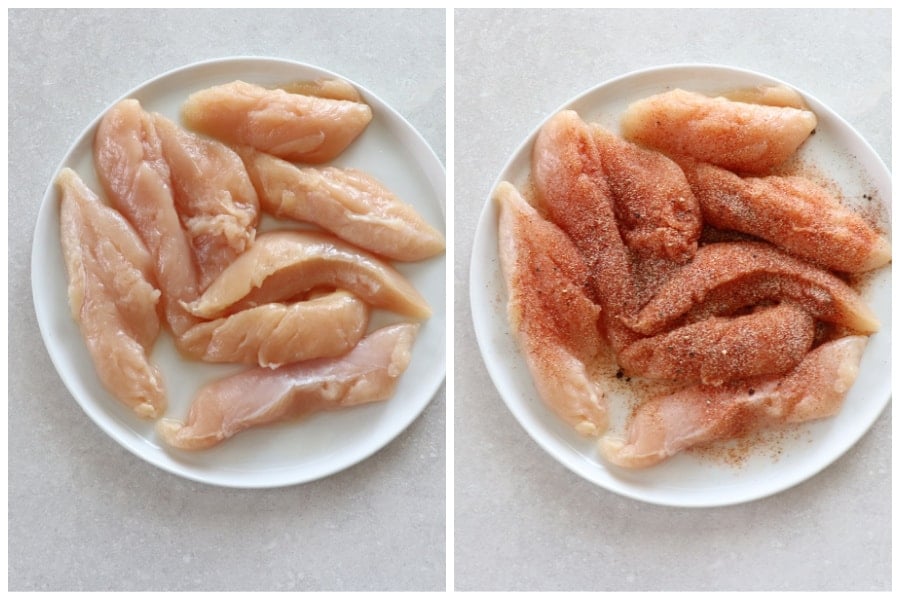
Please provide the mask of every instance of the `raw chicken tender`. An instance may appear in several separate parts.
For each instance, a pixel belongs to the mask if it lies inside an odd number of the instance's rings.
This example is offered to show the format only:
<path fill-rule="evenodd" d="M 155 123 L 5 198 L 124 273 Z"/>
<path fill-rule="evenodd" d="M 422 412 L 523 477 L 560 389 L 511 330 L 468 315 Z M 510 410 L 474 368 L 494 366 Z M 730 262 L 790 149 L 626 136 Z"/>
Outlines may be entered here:
<path fill-rule="evenodd" d="M 789 300 L 819 319 L 833 323 L 863 334 L 875 333 L 879 327 L 877 319 L 855 291 L 840 279 L 826 271 L 794 258 L 765 243 L 749 242 L 729 242 L 711 244 L 700 248 L 693 261 L 681 268 L 672 278 L 661 284 L 654 296 L 629 323 L 634 330 L 646 335 L 657 334 L 678 323 L 686 315 L 728 314 L 742 307 L 756 304 L 763 300 Z"/>
<path fill-rule="evenodd" d="M 882 266 L 890 260 L 890 243 L 857 214 L 842 205 L 840 201 L 824 188 L 803 177 L 795 176 L 775 176 L 742 178 L 727 170 L 711 165 L 688 161 L 682 165 L 702 209 L 704 220 L 712 226 L 751 234 L 766 240 L 793 254 L 836 270 L 848 272 L 863 272 Z"/>
<path fill-rule="evenodd" d="M 848 336 L 826 343 L 809 353 L 795 369 L 783 377 L 764 377 L 718 386 L 692 386 L 671 394 L 646 401 L 638 407 L 628 426 L 626 439 L 608 437 L 601 440 L 600 447 L 603 456 L 611 463 L 628 468 L 642 468 L 652 466 L 685 449 L 709 442 L 739 438 L 757 430 L 775 425 L 801 422 L 833 416 L 840 410 L 846 395 L 856 379 L 862 354 L 867 342 L 865 336 Z"/>
<path fill-rule="evenodd" d="M 608 420 L 604 391 L 589 375 L 586 363 L 591 363 L 602 347 L 598 329 L 599 308 L 586 295 L 588 272 L 580 255 L 572 242 L 558 227 L 542 218 L 508 182 L 501 182 L 493 194 L 499 209 L 499 255 L 508 293 L 508 318 L 539 394 L 545 404 L 583 435 L 598 435 L 606 429 Z"/>
<path fill-rule="evenodd" d="M 234 151 L 219 142 L 205 138 L 184 130 L 160 114 L 153 113 L 153 122 L 162 144 L 163 155 L 170 169 L 176 207 L 191 244 L 199 271 L 199 286 L 202 291 L 222 270 L 251 245 L 254 239 L 259 215 L 259 204 L 255 190 L 241 159 Z"/>
<path fill-rule="evenodd" d="M 270 89 L 239 81 L 200 90 L 188 97 L 182 111 L 183 119 L 187 126 L 201 133 L 209 135 L 231 145 L 246 145 L 293 162 L 322 163 L 337 157 L 362 133 L 372 119 L 371 107 L 361 102 L 340 100 L 287 92 L 281 89 Z"/>
<path fill-rule="evenodd" d="M 679 89 L 675 89 L 631 103 L 621 121 L 621 129 L 625 138 L 675 157 L 686 156 L 718 165 L 733 171 L 754 174 L 765 174 L 786 161 L 808 137 L 818 124 L 815 114 L 809 111 L 791 107 L 775 106 L 737 102 L 720 97 L 713 98 Z"/>
<path fill-rule="evenodd" d="M 411 284 L 395 269 L 387 263 L 330 235 L 305 231 L 273 231 L 260 234 L 252 247 L 233 262 L 206 290 L 197 300 L 184 306 L 194 315 L 207 319 L 272 302 L 289 300 L 315 288 L 330 287 L 345 289 L 375 307 L 422 319 L 429 317 L 431 312 L 427 302 Z"/>
<path fill-rule="evenodd" d="M 322 168 L 300 168 L 286 161 L 245 147 L 239 150 L 258 192 L 263 210 L 278 217 L 313 223 L 364 249 L 394 260 L 415 261 L 431 257 L 444 250 L 444 239 L 440 232 L 426 222 L 411 206 L 404 203 L 381 183 L 371 176 L 359 170 L 330 167 Z"/>
<path fill-rule="evenodd" d="M 566 110 L 555 115 L 539 130 L 532 152 L 532 176 L 537 207 L 551 221 L 557 225 L 570 237 L 581 254 L 590 274 L 589 286 L 592 299 L 601 306 L 606 336 L 614 349 L 621 349 L 636 339 L 635 334 L 622 324 L 621 319 L 636 312 L 636 290 L 627 249 L 620 235 L 614 212 L 612 194 L 603 171 L 601 156 L 591 128 L 574 111 Z"/>
<path fill-rule="evenodd" d="M 335 100 L 345 100 L 355 102 L 363 102 L 358 90 L 346 80 L 331 78 L 329 79 L 304 80 L 274 87 L 292 94 L 299 94 L 313 96 Z"/>
<path fill-rule="evenodd" d="M 719 385 L 728 381 L 756 376 L 783 374 L 795 367 L 812 347 L 815 331 L 814 319 L 803 310 L 789 304 L 782 304 L 775 307 L 764 308 L 751 314 L 735 317 L 714 317 L 635 342 L 617 355 L 618 361 L 627 375 L 686 382 L 700 382 L 712 385 Z"/>
<path fill-rule="evenodd" d="M 295 363 L 274 369 L 259 367 L 208 384 L 195 395 L 185 424 L 169 418 L 157 423 L 157 433 L 167 445 L 188 450 L 196 450 L 211 447 L 246 429 L 308 415 L 320 411 L 335 410 L 388 399 L 393 395 L 399 378 L 410 362 L 412 346 L 419 326 L 407 323 L 385 327 L 365 337 L 346 355 L 335 358 L 325 358 Z"/>
<path fill-rule="evenodd" d="M 622 139 L 598 125 L 592 124 L 592 131 L 602 163 L 603 168 L 614 202 L 614 208 L 621 234 L 627 246 L 639 256 L 671 260 L 680 263 L 688 261 L 696 252 L 702 224 L 699 205 L 679 165 L 657 151 L 646 149 Z"/>
<path fill-rule="evenodd" d="M 78 324 L 101 383 L 116 398 L 143 418 L 156 418 L 164 412 L 167 402 L 161 372 L 150 362 L 149 354 L 158 335 L 160 326 L 157 311 L 159 292 L 154 286 L 153 263 L 151 256 L 127 221 L 115 210 L 103 204 L 71 169 L 66 168 L 58 175 L 57 182 L 61 190 L 60 216 L 62 249 L 69 280 L 68 295 L 72 316 Z"/>
<path fill-rule="evenodd" d="M 169 168 L 163 156 L 162 143 L 152 117 L 144 111 L 136 100 L 128 99 L 119 102 L 105 114 L 98 126 L 93 147 L 97 175 L 114 208 L 118 209 L 134 227 L 153 258 L 156 278 L 162 294 L 161 298 L 166 322 L 177 337 L 196 323 L 197 319 L 183 308 L 182 302 L 194 300 L 198 294 L 198 275 L 189 240 L 182 227 L 175 205 Z"/>
<path fill-rule="evenodd" d="M 316 358 L 338 356 L 350 350 L 363 336 L 368 324 L 369 310 L 366 304 L 351 294 L 340 290 L 321 297 L 287 304 L 270 303 L 243 310 L 227 317 L 195 325 L 182 336 L 179 347 L 187 356 L 208 362 L 235 362 L 269 367 Z"/>

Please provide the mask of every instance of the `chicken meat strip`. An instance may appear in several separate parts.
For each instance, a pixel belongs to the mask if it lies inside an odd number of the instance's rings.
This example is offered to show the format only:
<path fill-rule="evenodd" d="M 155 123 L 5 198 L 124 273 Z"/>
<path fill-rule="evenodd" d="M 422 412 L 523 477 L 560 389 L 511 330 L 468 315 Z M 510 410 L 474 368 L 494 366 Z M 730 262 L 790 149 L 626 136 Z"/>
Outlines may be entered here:
<path fill-rule="evenodd" d="M 104 115 L 95 134 L 93 150 L 97 175 L 112 205 L 132 224 L 153 258 L 155 275 L 160 290 L 165 321 L 176 337 L 199 321 L 183 308 L 182 303 L 192 301 L 198 296 L 198 274 L 189 238 L 183 229 L 176 209 L 169 167 L 163 155 L 162 144 L 152 117 L 144 111 L 137 100 L 127 99 L 119 102 Z"/>
<path fill-rule="evenodd" d="M 700 207 L 679 165 L 661 153 L 625 140 L 596 124 L 591 124 L 592 131 L 611 193 L 620 232 L 626 245 L 640 257 L 650 257 L 684 263 L 691 259 L 696 252 L 702 226 Z"/>
<path fill-rule="evenodd" d="M 343 100 L 355 102 L 363 102 L 362 98 L 357 89 L 352 84 L 345 80 L 334 78 L 319 78 L 321 79 L 296 81 L 284 85 L 274 86 L 292 94 L 299 94 L 335 100 Z"/>
<path fill-rule="evenodd" d="M 637 338 L 621 321 L 637 311 L 637 293 L 629 255 L 618 228 L 614 210 L 612 193 L 603 170 L 601 154 L 591 128 L 574 111 L 566 110 L 551 117 L 540 129 L 534 144 L 531 160 L 536 206 L 547 218 L 561 228 L 571 239 L 581 254 L 589 271 L 589 288 L 592 299 L 601 306 L 605 334 L 611 346 L 618 351 Z"/>
<path fill-rule="evenodd" d="M 419 325 L 405 323 L 385 327 L 366 336 L 347 354 L 334 358 L 324 358 L 294 363 L 274 369 L 259 367 L 247 370 L 203 386 L 193 400 L 185 423 L 170 418 L 157 422 L 157 433 L 167 446 L 188 450 L 198 450 L 214 446 L 246 429 L 298 418 L 322 411 L 336 410 L 373 402 L 385 401 L 393 395 L 399 378 L 406 369 L 411 359 L 411 350 Z"/>
<path fill-rule="evenodd" d="M 640 404 L 631 418 L 624 438 L 609 436 L 601 440 L 600 449 L 604 458 L 612 464 L 631 469 L 650 467 L 688 448 L 716 441 L 740 438 L 760 429 L 830 417 L 838 413 L 858 374 L 860 361 L 867 342 L 866 336 L 848 336 L 826 343 L 811 351 L 797 367 L 786 375 L 778 377 L 764 377 L 718 386 L 692 386 L 668 395 L 655 398 Z"/>
<path fill-rule="evenodd" d="M 661 284 L 654 295 L 629 324 L 636 331 L 646 335 L 655 335 L 681 323 L 715 314 L 726 315 L 746 306 L 754 305 L 764 300 L 790 301 L 818 319 L 839 325 L 858 333 L 870 334 L 880 329 L 877 317 L 848 284 L 829 272 L 786 254 L 768 244 L 759 242 L 724 242 L 706 245 L 699 249 L 693 261 L 682 267 L 669 279 Z"/>
<path fill-rule="evenodd" d="M 188 132 L 158 113 L 153 113 L 153 123 L 161 141 L 163 155 L 170 169 L 175 205 L 191 244 L 199 272 L 199 288 L 204 289 L 238 256 L 250 247 L 254 239 L 259 218 L 259 204 L 256 192 L 240 157 L 230 148 L 219 142 Z"/>
<path fill-rule="evenodd" d="M 889 262 L 891 257 L 890 242 L 856 213 L 846 207 L 827 190 L 807 178 L 796 176 L 741 177 L 725 169 L 708 164 L 687 161 L 682 165 L 702 209 L 705 222 L 717 228 L 740 231 L 767 240 L 790 253 L 835 270 L 847 272 L 861 272 L 875 269 Z"/>
<path fill-rule="evenodd" d="M 797 365 L 812 347 L 815 333 L 815 320 L 801 308 L 787 303 L 772 307 L 762 308 L 750 314 L 734 317 L 713 317 L 634 342 L 616 356 L 626 375 L 685 382 L 700 382 L 711 385 L 720 385 L 729 381 L 763 375 L 776 375 L 786 373 Z"/>
<path fill-rule="evenodd" d="M 372 118 L 372 109 L 365 103 L 288 92 L 282 89 L 269 89 L 240 80 L 195 92 L 189 96 L 182 109 L 184 123 L 191 129 L 216 138 L 230 145 L 246 145 L 293 162 L 324 163 L 337 157 L 365 130 Z"/>
<path fill-rule="evenodd" d="M 816 127 L 817 118 L 811 111 L 789 107 L 737 102 L 721 97 L 711 97 L 678 88 L 633 102 L 623 115 L 620 125 L 625 138 L 675 157 L 686 156 L 746 174 L 766 174 L 786 161 L 810 135 Z"/>
<path fill-rule="evenodd" d="M 187 331 L 180 340 L 179 349 L 190 358 L 211 362 L 235 362 L 269 367 L 316 358 L 338 356 L 350 350 L 364 336 L 369 320 L 369 307 L 353 295 L 343 291 L 338 291 L 308 300 L 289 303 L 270 303 L 247 309 L 219 319 L 199 323 Z"/>
<path fill-rule="evenodd" d="M 88 188 L 73 170 L 66 168 L 58 175 L 57 184 L 61 191 L 60 212 L 61 242 L 68 278 L 68 295 L 71 312 L 80 329 L 100 381 L 110 394 L 143 418 L 156 418 L 165 411 L 167 401 L 162 375 L 149 356 L 160 329 L 157 307 L 160 293 L 154 286 L 155 280 L 152 257 L 128 222 L 118 212 L 106 205 Z"/>
<path fill-rule="evenodd" d="M 798 92 L 792 88 L 781 84 L 762 84 L 757 86 L 738 88 L 722 93 L 721 96 L 729 100 L 753 104 L 781 107 L 790 107 L 803 110 L 809 110 L 809 106 Z"/>
<path fill-rule="evenodd" d="M 209 319 L 272 302 L 287 301 L 316 288 L 329 287 L 347 290 L 373 306 L 424 320 L 432 314 L 426 301 L 401 273 L 386 262 L 330 235 L 316 232 L 283 230 L 266 232 L 259 235 L 251 248 L 239 257 L 193 302 L 186 304 L 185 308 L 198 317 Z"/>
<path fill-rule="evenodd" d="M 373 177 L 359 170 L 330 167 L 313 167 L 301 168 L 281 159 L 243 146 L 239 151 L 244 160 L 253 182 L 256 187 L 263 210 L 277 217 L 312 223 L 361 248 L 393 260 L 414 261 L 426 259 L 443 251 L 445 246 L 443 235 L 433 227 L 411 206 L 403 202 L 384 185 Z"/>
<path fill-rule="evenodd" d="M 572 242 L 557 226 L 542 218 L 509 182 L 501 182 L 493 194 L 499 210 L 499 256 L 508 294 L 508 320 L 540 397 L 549 408 L 583 435 L 599 435 L 606 429 L 608 421 L 606 400 L 602 387 L 590 377 L 588 366 L 603 347 L 598 331 L 600 307 L 588 298 L 586 290 L 588 274 L 584 261 Z"/>

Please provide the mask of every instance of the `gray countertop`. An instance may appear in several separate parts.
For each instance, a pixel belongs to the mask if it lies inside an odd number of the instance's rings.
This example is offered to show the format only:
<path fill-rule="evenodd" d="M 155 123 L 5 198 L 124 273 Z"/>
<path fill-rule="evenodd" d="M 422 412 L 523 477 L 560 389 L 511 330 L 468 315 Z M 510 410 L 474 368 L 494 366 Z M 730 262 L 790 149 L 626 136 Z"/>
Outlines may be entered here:
<path fill-rule="evenodd" d="M 8 14 L 9 50 L 9 407 L 8 505 L 9 583 L 10 590 L 445 590 L 445 400 L 443 387 L 418 419 L 394 441 L 367 460 L 324 480 L 280 489 L 248 490 L 218 488 L 182 479 L 143 462 L 105 435 L 79 408 L 56 373 L 40 338 L 31 297 L 30 266 L 32 239 L 40 201 L 69 145 L 98 114 L 132 87 L 171 69 L 205 59 L 232 56 L 271 56 L 308 63 L 341 74 L 372 91 L 414 124 L 441 159 L 445 160 L 445 12 L 441 10 L 373 11 L 347 10 L 155 11 L 13 10 Z"/>
<path fill-rule="evenodd" d="M 468 277 L 474 231 L 493 182 L 517 146 L 546 116 L 569 99 L 603 81 L 642 68 L 675 63 L 719 63 L 766 73 L 807 90 L 850 122 L 870 142 L 886 164 L 891 165 L 891 15 L 887 10 L 802 11 L 730 10 L 507 11 L 457 10 L 455 14 L 455 390 L 455 583 L 460 590 L 883 590 L 891 588 L 891 408 L 884 412 L 867 435 L 839 460 L 807 482 L 766 499 L 716 509 L 677 509 L 637 502 L 598 488 L 569 471 L 533 442 L 507 409 L 492 384 L 478 352 L 471 319 Z"/>
<path fill-rule="evenodd" d="M 321 66 L 365 85 L 406 117 L 445 160 L 445 11 L 148 11 L 14 10 L 9 13 L 9 316 L 8 564 L 10 590 L 293 590 L 445 589 L 445 400 L 443 388 L 422 415 L 397 439 L 368 460 L 322 481 L 273 490 L 228 490 L 181 479 L 141 461 L 104 434 L 79 408 L 59 379 L 42 344 L 31 299 L 29 256 L 39 201 L 70 143 L 112 100 L 152 76 L 202 59 L 239 55 L 277 56 Z M 678 509 L 645 504 L 598 488 L 565 469 L 533 442 L 508 411 L 487 374 L 476 345 L 469 303 L 469 264 L 476 223 L 493 181 L 522 138 L 564 101 L 606 79 L 646 67 L 683 61 L 727 64 L 767 73 L 812 92 L 855 127 L 891 165 L 891 20 L 889 11 L 682 11 L 676 10 L 540 11 L 455 10 L 455 103 L 455 196 L 447 202 L 455 216 L 454 571 L 457 590 L 889 589 L 891 585 L 891 407 L 847 454 L 809 481 L 764 500 L 718 509 Z"/>

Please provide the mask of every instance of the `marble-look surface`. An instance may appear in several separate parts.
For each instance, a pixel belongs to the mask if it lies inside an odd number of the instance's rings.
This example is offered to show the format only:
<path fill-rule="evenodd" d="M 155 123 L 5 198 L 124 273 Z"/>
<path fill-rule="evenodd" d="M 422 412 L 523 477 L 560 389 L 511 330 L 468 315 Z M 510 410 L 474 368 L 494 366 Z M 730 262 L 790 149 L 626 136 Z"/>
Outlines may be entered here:
<path fill-rule="evenodd" d="M 675 509 L 641 503 L 605 491 L 571 473 L 533 442 L 506 408 L 492 384 L 477 349 L 469 304 L 469 263 L 476 224 L 493 182 L 511 154 L 530 131 L 563 102 L 603 81 L 642 68 L 671 63 L 697 62 L 727 64 L 769 74 L 809 91 L 851 123 L 870 142 L 886 164 L 891 165 L 891 14 L 887 10 L 795 11 L 674 10 L 532 11 L 457 10 L 455 16 L 455 449 L 455 584 L 459 590 L 880 590 L 891 589 L 891 408 L 887 409 L 867 435 L 838 461 L 805 483 L 766 499 L 719 509 Z"/>
<path fill-rule="evenodd" d="M 400 111 L 444 159 L 444 11 L 256 11 L 148 12 L 15 10 L 9 13 L 9 336 L 17 346 L 9 356 L 8 563 L 10 590 L 109 589 L 444 589 L 444 390 L 404 434 L 371 459 L 321 482 L 269 491 L 219 489 L 183 480 L 147 465 L 111 441 L 81 412 L 56 375 L 40 340 L 30 297 L 30 251 L 37 204 L 67 147 L 84 126 L 121 93 L 153 75 L 190 62 L 227 55 L 273 55 L 320 65 L 362 83 Z M 456 263 L 455 581 L 457 589 L 887 589 L 891 588 L 890 406 L 867 435 L 841 459 L 810 481 L 770 498 L 743 505 L 711 510 L 668 509 L 622 498 L 583 481 L 547 456 L 520 428 L 496 393 L 477 352 L 468 300 L 468 270 L 474 227 L 495 176 L 521 139 L 556 106 L 598 82 L 640 68 L 675 62 L 715 62 L 766 72 L 811 91 L 855 126 L 890 166 L 891 28 L 889 11 L 455 11 L 456 191 Z"/>
<path fill-rule="evenodd" d="M 445 590 L 445 401 L 443 387 L 422 415 L 403 434 L 371 458 L 330 478 L 308 484 L 269 490 L 224 489 L 184 480 L 141 461 L 109 438 L 80 410 L 59 379 L 43 346 L 34 313 L 30 281 L 31 244 L 40 200 L 66 150 L 87 124 L 124 92 L 165 71 L 204 59 L 241 55 L 273 56 L 318 65 L 360 83 L 396 109 L 419 130 L 441 159 L 445 161 L 445 10 L 258 10 L 154 11 L 12 10 L 8 15 L 9 51 L 9 334 L 8 581 L 10 590 Z"/>

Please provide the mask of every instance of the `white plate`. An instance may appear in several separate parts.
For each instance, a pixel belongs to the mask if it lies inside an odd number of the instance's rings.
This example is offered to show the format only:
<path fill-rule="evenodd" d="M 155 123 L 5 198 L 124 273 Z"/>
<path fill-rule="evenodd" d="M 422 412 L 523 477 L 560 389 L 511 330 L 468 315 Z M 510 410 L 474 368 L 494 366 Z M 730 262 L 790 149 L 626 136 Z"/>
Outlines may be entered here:
<path fill-rule="evenodd" d="M 412 361 L 390 401 L 312 417 L 307 420 L 246 431 L 208 451 L 189 452 L 166 449 L 156 438 L 152 422 L 140 420 L 110 396 L 99 383 L 76 324 L 70 316 L 67 298 L 67 279 L 59 242 L 58 193 L 52 181 L 43 199 L 36 226 L 32 258 L 32 280 L 35 308 L 42 335 L 52 360 L 69 391 L 100 428 L 134 454 L 163 469 L 196 481 L 232 487 L 272 487 L 300 483 L 327 476 L 367 458 L 401 433 L 425 408 L 445 378 L 445 255 L 422 262 L 396 265 L 431 304 L 434 315 L 424 324 L 415 343 Z M 354 84 L 373 110 L 374 118 L 360 138 L 332 164 L 363 169 L 382 181 L 400 197 L 415 207 L 428 222 L 444 230 L 445 176 L 443 166 L 423 138 L 398 113 L 365 88 Z M 145 108 L 178 120 L 180 108 L 190 92 L 239 79 L 264 85 L 339 75 L 311 66 L 285 60 L 265 58 L 230 58 L 194 64 L 163 74 L 122 96 L 137 98 Z M 243 369 L 234 365 L 209 365 L 180 359 L 168 334 L 161 335 L 152 355 L 163 371 L 169 395 L 168 417 L 185 418 L 193 394 L 207 381 Z M 77 171 L 91 188 L 100 192 L 92 161 L 91 143 L 100 115 L 87 127 L 68 152 L 58 170 L 67 165 Z M 385 315 L 373 315 L 373 325 L 385 321 Z"/>
<path fill-rule="evenodd" d="M 841 456 L 870 428 L 890 399 L 891 265 L 874 274 L 864 289 L 864 298 L 881 319 L 881 331 L 871 337 L 862 360 L 861 371 L 838 417 L 802 426 L 778 442 L 777 447 L 751 452 L 739 466 L 686 452 L 650 469 L 631 471 L 604 464 L 593 441 L 579 436 L 545 407 L 536 394 L 527 369 L 506 323 L 506 293 L 497 256 L 497 214 L 489 198 L 480 216 L 471 259 L 471 302 L 475 331 L 487 368 L 506 405 L 530 436 L 553 457 L 580 476 L 611 491 L 646 502 L 675 506 L 720 506 L 748 501 L 776 493 L 807 479 Z M 574 108 L 585 120 L 599 122 L 617 132 L 620 115 L 631 101 L 676 87 L 708 93 L 778 81 L 769 77 L 735 68 L 707 65 L 673 65 L 636 72 L 601 84 L 577 97 L 558 109 Z M 890 173 L 870 146 L 842 119 L 810 95 L 798 89 L 818 117 L 817 131 L 801 149 L 801 158 L 825 171 L 847 196 L 863 202 L 862 194 L 873 195 L 890 207 L 891 183 Z M 507 163 L 494 185 L 505 179 L 520 187 L 528 180 L 530 152 L 538 127 L 526 138 Z M 624 420 L 622 397 L 612 396 L 613 427 L 621 428 Z"/>

